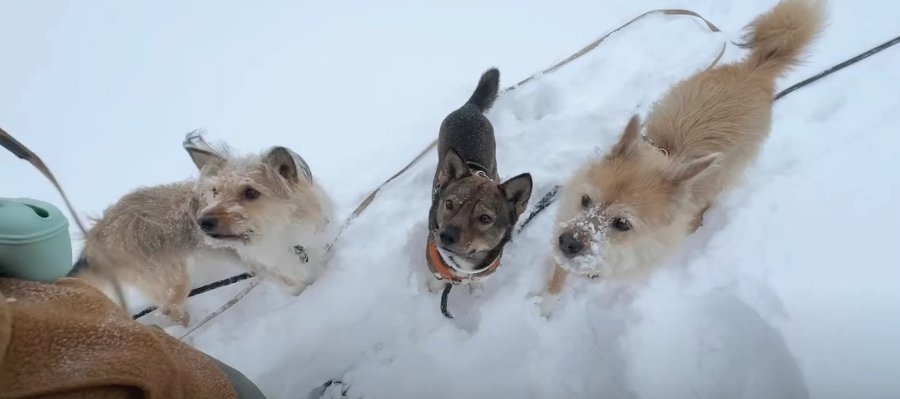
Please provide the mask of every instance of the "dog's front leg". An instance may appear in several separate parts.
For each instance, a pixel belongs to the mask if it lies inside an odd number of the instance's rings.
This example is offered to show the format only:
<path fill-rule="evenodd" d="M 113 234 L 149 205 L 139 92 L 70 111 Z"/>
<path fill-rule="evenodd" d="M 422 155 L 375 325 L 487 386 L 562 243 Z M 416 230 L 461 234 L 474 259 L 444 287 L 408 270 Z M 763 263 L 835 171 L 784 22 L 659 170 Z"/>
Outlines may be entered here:
<path fill-rule="evenodd" d="M 302 282 L 298 282 L 291 284 L 293 285 L 288 285 L 288 291 L 294 296 L 299 296 L 309 285 L 308 283 L 304 282 L 300 281 Z"/>
<path fill-rule="evenodd" d="M 257 262 L 249 262 L 251 267 L 259 278 L 275 282 L 284 286 L 288 292 L 295 296 L 299 295 L 308 287 L 309 283 L 298 277 L 286 275 L 279 270 L 267 266 Z"/>
<path fill-rule="evenodd" d="M 548 293 L 555 295 L 559 295 L 564 287 L 568 276 L 568 272 L 564 269 L 558 265 L 555 265 L 553 275 L 547 289 Z"/>
<path fill-rule="evenodd" d="M 711 204 L 708 204 L 698 212 L 693 219 L 691 225 L 689 229 L 689 234 L 693 234 L 697 230 L 703 225 L 704 216 L 706 211 L 710 208 Z"/>
<path fill-rule="evenodd" d="M 183 258 L 171 260 L 170 272 L 163 274 L 164 284 L 156 284 L 144 285 L 144 290 L 157 299 L 161 313 L 173 321 L 186 328 L 190 322 L 190 317 L 185 305 L 191 289 L 190 277 L 187 270 L 188 259 Z M 150 270 L 164 270 L 162 264 L 156 262 Z"/>
<path fill-rule="evenodd" d="M 480 297 L 483 291 L 483 283 L 474 281 L 473 281 L 468 284 L 469 288 L 469 294 L 475 297 Z"/>
<path fill-rule="evenodd" d="M 278 273 L 276 273 L 279 282 L 280 282 L 286 287 L 288 292 L 295 296 L 299 296 L 310 284 L 302 279 L 294 276 L 288 276 Z"/>
<path fill-rule="evenodd" d="M 426 284 L 428 290 L 432 293 L 436 293 L 440 292 L 444 287 L 446 283 L 442 280 L 437 279 L 432 276 L 428 276 Z"/>
<path fill-rule="evenodd" d="M 555 307 L 560 297 L 561 292 L 565 285 L 568 276 L 568 272 L 558 265 L 555 265 L 553 274 L 547 288 L 541 296 L 540 308 L 540 312 L 543 317 L 549 317 L 550 314 Z"/>

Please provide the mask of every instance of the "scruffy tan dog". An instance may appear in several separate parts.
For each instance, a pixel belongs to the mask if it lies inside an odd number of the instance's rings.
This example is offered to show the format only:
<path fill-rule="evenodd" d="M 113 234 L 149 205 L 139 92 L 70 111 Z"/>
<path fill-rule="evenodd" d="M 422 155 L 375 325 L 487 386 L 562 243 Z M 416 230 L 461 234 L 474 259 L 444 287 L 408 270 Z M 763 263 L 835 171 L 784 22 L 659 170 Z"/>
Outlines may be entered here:
<path fill-rule="evenodd" d="M 701 225 L 704 212 L 721 192 L 733 184 L 756 157 L 769 132 L 776 79 L 798 62 L 804 49 L 816 38 L 824 24 L 823 4 L 805 0 L 785 0 L 750 24 L 745 45 L 751 52 L 743 61 L 701 72 L 677 84 L 655 105 L 648 118 L 644 139 L 637 115 L 629 121 L 619 141 L 604 157 L 579 169 L 565 186 L 558 214 L 557 246 L 554 252 L 558 263 L 545 293 L 545 300 L 553 300 L 562 289 L 569 273 L 605 278 L 637 276 L 648 271 L 670 254 L 691 233 Z"/>
<path fill-rule="evenodd" d="M 187 266 L 196 256 L 223 255 L 237 260 L 263 279 L 280 283 L 296 296 L 317 278 L 327 260 L 325 246 L 332 234 L 331 201 L 314 181 L 308 167 L 301 157 L 285 147 L 274 147 L 260 155 L 236 157 L 226 148 L 214 148 L 193 132 L 188 135 L 185 146 L 201 173 L 198 180 L 138 189 L 126 195 L 104 212 L 87 235 L 84 250 L 71 275 L 86 279 L 115 300 L 108 276 L 98 271 L 110 271 L 121 283 L 135 286 L 155 303 L 164 315 L 185 326 L 190 320 L 184 307 L 191 285 Z"/>

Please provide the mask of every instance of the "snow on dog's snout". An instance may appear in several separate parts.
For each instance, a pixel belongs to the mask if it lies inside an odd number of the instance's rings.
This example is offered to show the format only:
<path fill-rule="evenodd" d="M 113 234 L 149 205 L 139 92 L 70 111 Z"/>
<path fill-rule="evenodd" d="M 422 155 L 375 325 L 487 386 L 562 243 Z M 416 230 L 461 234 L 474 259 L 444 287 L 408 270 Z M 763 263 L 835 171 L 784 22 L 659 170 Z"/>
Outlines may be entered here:
<path fill-rule="evenodd" d="M 608 276 L 611 272 L 608 267 L 604 267 L 605 263 L 609 226 L 608 218 L 604 216 L 599 206 L 593 206 L 568 220 L 558 224 L 558 235 L 554 239 L 554 258 L 558 264 L 569 272 L 593 277 Z M 568 234 L 584 247 L 573 256 L 567 256 L 561 247 L 562 236 Z"/>

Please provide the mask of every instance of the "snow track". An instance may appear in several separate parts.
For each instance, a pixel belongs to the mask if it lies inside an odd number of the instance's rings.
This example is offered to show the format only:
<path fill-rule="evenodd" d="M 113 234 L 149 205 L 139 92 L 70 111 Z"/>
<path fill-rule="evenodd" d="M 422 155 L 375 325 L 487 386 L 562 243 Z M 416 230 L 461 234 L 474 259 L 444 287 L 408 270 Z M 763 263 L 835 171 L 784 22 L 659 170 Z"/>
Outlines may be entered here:
<path fill-rule="evenodd" d="M 574 280 L 550 320 L 539 317 L 534 301 L 549 272 L 553 205 L 507 247 L 500 270 L 487 282 L 480 299 L 454 288 L 449 306 L 456 319 L 446 320 L 438 310 L 439 296 L 425 290 L 424 248 L 431 179 L 438 158 L 433 153 L 385 188 L 338 242 L 329 272 L 297 298 L 264 283 L 227 312 L 193 335 L 192 344 L 249 375 L 271 398 L 296 398 L 333 377 L 347 381 L 353 398 L 554 398 L 558 397 L 657 398 L 899 398 L 900 256 L 895 249 L 900 233 L 900 99 L 900 49 L 894 47 L 776 102 L 770 139 L 743 182 L 706 213 L 705 224 L 672 261 L 644 283 L 628 287 Z M 395 4 L 376 10 L 362 6 L 352 17 L 339 7 L 322 5 L 321 19 L 338 22 L 336 30 L 309 23 L 317 44 L 273 45 L 267 54 L 275 60 L 287 53 L 307 54 L 302 76 L 266 58 L 238 66 L 254 72 L 226 95 L 189 85 L 188 103 L 212 101 L 210 108 L 187 106 L 194 114 L 117 115 L 105 96 L 82 101 L 77 87 L 66 92 L 67 64 L 53 65 L 32 82 L 23 68 L 40 69 L 39 57 L 18 44 L 3 47 L 3 56 L 21 60 L 4 80 L 2 123 L 47 160 L 76 202 L 96 213 L 128 188 L 182 178 L 192 171 L 179 139 L 201 116 L 211 135 L 247 152 L 277 143 L 300 151 L 346 215 L 375 183 L 389 176 L 435 136 L 442 117 L 466 100 L 482 70 L 496 64 L 504 87 L 567 55 L 598 35 L 649 9 L 677 5 L 657 0 L 649 3 L 494 4 L 444 5 Z M 776 2 L 705 1 L 690 6 L 724 30 L 713 35 L 692 18 L 649 16 L 614 35 L 587 56 L 501 97 L 489 115 L 496 130 L 501 178 L 531 171 L 535 183 L 531 205 L 584 161 L 608 149 L 634 111 L 642 115 L 671 84 L 707 66 L 724 40 L 736 40 L 741 27 Z M 896 35 L 900 3 L 831 0 L 828 30 L 811 48 L 809 60 L 781 81 L 782 88 Z M 145 75 L 125 58 L 104 76 L 87 74 L 91 62 L 71 70 L 85 82 L 111 86 L 111 98 L 134 96 L 124 103 L 135 109 L 159 96 L 178 98 L 174 93 L 127 89 L 124 83 Z M 80 141 L 105 140 L 114 148 L 137 147 L 139 154 L 75 152 L 62 122 L 81 126 Z M 246 281 L 190 299 L 189 310 L 197 321 L 245 285 Z M 56 199 L 41 180 L 18 179 L 3 195 Z M 256 34 L 226 50 L 207 50 L 220 59 L 232 51 L 250 55 L 263 36 L 285 33 L 240 25 Z M 4 9 L 1 38 L 40 35 L 41 23 L 15 24 Z M 196 285 L 240 271 L 231 264 L 198 268 Z M 308 85 L 295 96 L 318 98 L 301 109 L 277 85 L 293 79 Z M 280 14 L 301 15 L 271 7 L 245 16 L 249 21 L 281 21 L 271 26 L 289 26 Z M 164 120 L 126 138 L 114 137 L 129 126 L 156 119 Z M 172 28 L 183 29 L 178 21 L 206 15 L 199 9 L 182 9 Z M 486 26 L 477 33 L 457 31 L 462 17 Z M 292 118 L 268 120 L 267 104 L 280 114 L 309 117 L 300 125 Z M 113 35 L 127 27 L 99 23 L 98 34 Z M 744 53 L 730 45 L 721 62 L 738 60 Z M 81 24 L 62 23 L 54 35 L 77 32 Z M 17 167 L 0 156 L 0 167 L 16 178 Z M 69 103 L 91 119 L 67 118 Z M 39 18 L 39 11 L 17 3 L 22 15 Z M 206 71 L 228 63 L 199 60 Z M 87 45 L 58 39 L 65 50 Z M 384 57 L 402 60 L 387 66 L 372 61 Z M 176 49 L 148 49 L 163 58 Z M 148 169 L 161 156 L 173 163 Z M 179 40 L 164 36 L 161 43 L 179 47 Z M 167 16 L 152 14 L 149 21 L 165 21 Z M 105 168 L 86 158 L 105 158 Z M 280 95 L 267 101 L 258 91 Z M 385 26 L 376 33 L 360 27 Z M 98 181 L 112 185 L 89 190 Z M 464 7 L 479 7 L 475 17 Z M 30 41 L 35 50 L 48 45 Z"/>

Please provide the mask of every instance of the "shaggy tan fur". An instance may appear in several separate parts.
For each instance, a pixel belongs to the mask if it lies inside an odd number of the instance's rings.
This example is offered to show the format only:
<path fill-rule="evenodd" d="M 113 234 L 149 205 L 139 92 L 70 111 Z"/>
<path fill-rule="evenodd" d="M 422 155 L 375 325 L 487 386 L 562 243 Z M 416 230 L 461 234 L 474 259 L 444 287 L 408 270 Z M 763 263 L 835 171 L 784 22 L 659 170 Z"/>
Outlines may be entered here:
<path fill-rule="evenodd" d="M 83 257 L 88 265 L 74 274 L 96 286 L 113 298 L 108 272 L 125 284 L 133 285 L 156 304 L 164 315 L 186 326 L 190 320 L 184 305 L 191 287 L 187 266 L 198 256 L 211 255 L 228 257 L 238 261 L 263 278 L 287 286 L 293 294 L 298 294 L 317 277 L 325 262 L 325 245 L 332 232 L 330 201 L 321 189 L 299 170 L 300 157 L 284 147 L 275 147 L 260 156 L 236 157 L 226 151 L 214 152 L 209 148 L 201 153 L 190 153 L 202 174 L 196 182 L 183 182 L 139 189 L 126 195 L 106 210 L 87 235 Z M 213 223 L 202 229 L 199 224 L 205 220 Z M 298 254 L 295 245 L 302 245 L 304 253 Z"/>
<path fill-rule="evenodd" d="M 552 297 L 562 291 L 569 272 L 605 278 L 623 278 L 643 275 L 669 255 L 687 236 L 702 224 L 703 213 L 723 191 L 735 183 L 757 155 L 770 130 L 772 105 L 776 79 L 800 60 L 803 51 L 818 35 L 824 24 L 824 4 L 805 0 L 785 0 L 749 24 L 745 45 L 751 52 L 743 61 L 698 73 L 675 85 L 654 107 L 645 126 L 647 141 L 641 139 L 639 122 L 636 116 L 632 118 L 618 142 L 606 156 L 579 169 L 565 186 L 557 219 L 560 244 L 555 251 L 558 262 L 546 291 Z"/>

